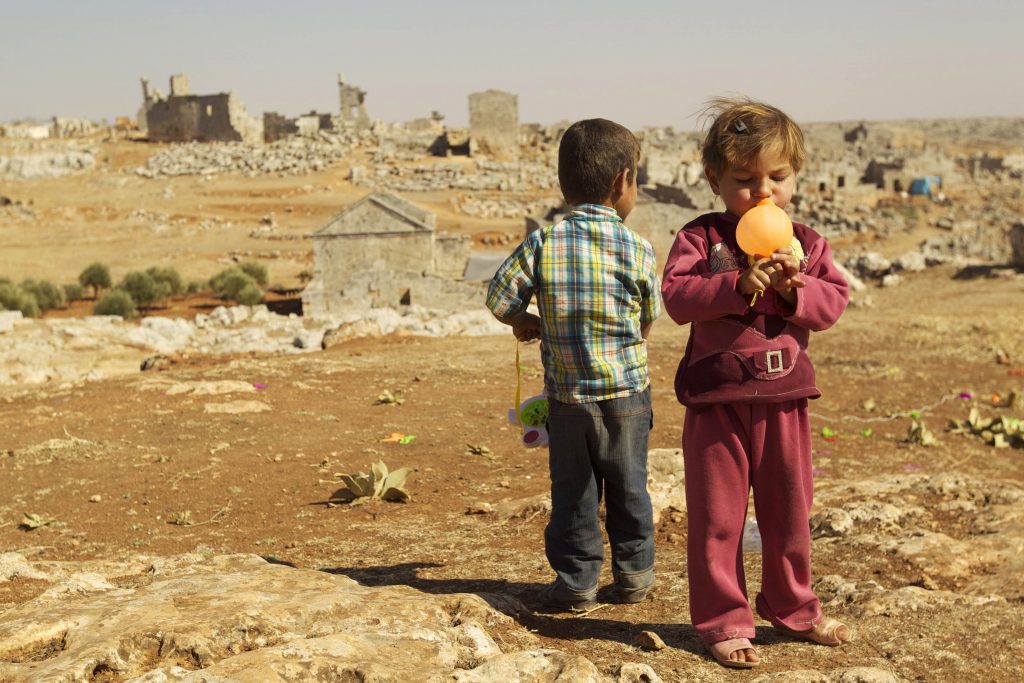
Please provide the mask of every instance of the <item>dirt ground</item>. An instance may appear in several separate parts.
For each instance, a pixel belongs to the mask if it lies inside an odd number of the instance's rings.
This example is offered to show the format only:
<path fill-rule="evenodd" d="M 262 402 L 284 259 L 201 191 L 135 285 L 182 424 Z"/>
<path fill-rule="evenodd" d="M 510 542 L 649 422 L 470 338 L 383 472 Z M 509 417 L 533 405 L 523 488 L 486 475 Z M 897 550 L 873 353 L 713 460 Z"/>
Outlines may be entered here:
<path fill-rule="evenodd" d="M 73 282 L 88 263 L 98 260 L 108 265 L 116 281 L 130 270 L 157 266 L 174 266 L 186 280 L 210 278 L 235 256 L 260 259 L 268 266 L 271 286 L 300 287 L 302 271 L 312 271 L 312 242 L 308 237 L 332 217 L 369 191 L 347 181 L 351 164 L 368 164 L 367 153 L 357 151 L 346 161 L 307 175 L 248 177 L 230 174 L 207 177 L 194 175 L 148 179 L 136 175 L 133 170 L 144 166 L 147 158 L 168 145 L 125 141 L 95 142 L 97 165 L 93 170 L 63 177 L 0 182 L 0 195 L 12 201 L 12 206 L 0 207 L 0 236 L 5 246 L 0 252 L 0 276 L 19 282 L 24 278 L 47 279 L 59 284 Z M 481 249 L 485 237 L 508 233 L 522 234 L 522 219 L 477 219 L 454 211 L 450 192 L 417 193 L 415 203 L 436 214 L 438 231 L 472 236 Z M 18 153 L 14 143 L 0 139 L 0 155 Z M 276 226 L 273 231 L 260 231 L 262 220 L 272 216 Z M 435 163 L 453 163 L 441 157 Z"/>
<path fill-rule="evenodd" d="M 552 578 L 543 553 L 544 514 L 468 514 L 472 510 L 540 495 L 547 491 L 547 452 L 522 448 L 505 415 L 515 398 L 513 337 L 430 338 L 391 336 L 350 341 L 323 352 L 290 356 L 188 357 L 163 370 L 67 387 L 0 388 L 0 548 L 35 559 L 72 560 L 190 552 L 255 553 L 282 563 L 340 573 L 369 585 L 404 584 L 432 593 L 504 592 L 533 607 L 533 592 Z M 824 397 L 812 404 L 818 494 L 870 477 L 951 472 L 1024 486 L 1024 451 L 992 448 L 978 438 L 945 433 L 948 420 L 964 420 L 972 404 L 988 415 L 1023 416 L 992 406 L 992 397 L 1024 389 L 1024 335 L 1018 314 L 1024 284 L 1021 275 L 983 268 L 964 271 L 948 266 L 908 275 L 898 287 L 870 290 L 873 306 L 851 307 L 836 328 L 812 337 L 811 351 Z M 23 204 L 6 208 L 0 226 L 0 275 L 70 281 L 91 259 L 108 262 L 117 277 L 129 269 L 173 264 L 188 278 L 209 277 L 232 252 L 283 249 L 270 264 L 271 280 L 292 286 L 310 265 L 308 233 L 364 192 L 345 181 L 347 167 L 335 167 L 312 177 L 145 180 L 126 173 L 154 151 L 145 145 L 118 143 L 103 147 L 102 171 L 67 179 L 5 184 L 2 193 Z M 856 641 L 837 650 L 801 644 L 776 635 L 760 620 L 757 639 L 764 664 L 753 672 L 728 672 L 708 660 L 689 622 L 685 571 L 686 513 L 666 511 L 657 530 L 658 586 L 651 599 L 639 605 L 603 607 L 583 617 L 526 613 L 516 618 L 551 647 L 585 656 L 605 668 L 622 661 L 647 661 L 666 681 L 747 679 L 770 672 L 864 666 L 886 669 L 909 681 L 1020 681 L 1024 608 L 1018 595 L 1001 608 L 942 606 L 925 613 L 853 618 L 840 607 L 832 611 L 855 628 Z M 651 448 L 678 448 L 684 409 L 674 399 L 672 380 L 687 332 L 664 317 L 655 324 L 650 343 L 655 420 Z M 894 557 L 864 557 L 841 543 L 814 542 L 814 574 L 876 581 L 889 588 L 923 584 L 918 570 Z M 390 468 L 409 467 L 410 503 L 333 504 L 339 473 L 365 472 L 380 459 Z M 522 229 L 519 221 L 479 221 L 455 215 L 446 196 L 415 198 L 438 214 L 439 228 L 478 236 Z M 44 590 L 42 582 L 25 579 L 0 583 L 0 614 Z M 206 396 L 173 391 L 174 386 L 233 379 L 256 388 L 253 393 Z M 542 388 L 537 347 L 524 347 L 524 395 Z M 939 441 L 930 447 L 905 442 L 914 409 Z M 257 401 L 269 408 L 259 413 L 221 414 L 206 409 L 237 400 Z M 248 234 L 272 211 L 286 240 L 255 239 Z M 183 219 L 160 231 L 130 215 L 138 208 Z M 632 644 L 641 630 L 657 631 L 669 647 L 650 653 Z M 200 300 L 174 304 L 165 315 L 205 313 L 216 302 Z M 950 515 L 933 530 L 958 539 L 972 533 Z M 746 565 L 750 595 L 758 589 L 759 557 L 749 552 Z M 51 522 L 31 531 L 19 523 L 26 512 Z M 377 402 L 383 391 L 402 396 L 400 405 Z M 416 436 L 406 444 L 387 439 L 395 433 Z M 934 588 L 955 591 L 953 579 Z M 199 229 L 204 219 L 221 227 Z"/>
<path fill-rule="evenodd" d="M 551 578 L 542 550 L 543 513 L 506 519 L 494 514 L 466 514 L 472 508 L 546 492 L 546 451 L 523 449 L 505 415 L 515 396 L 513 338 L 390 338 L 353 340 L 321 353 L 284 357 L 189 358 L 166 371 L 31 392 L 0 390 L 0 491 L 0 547 L 38 559 L 81 559 L 199 551 L 255 553 L 294 565 L 344 573 L 368 585 L 407 584 L 428 592 L 506 592 L 532 606 L 532 593 Z M 990 397 L 1024 385 L 1024 345 L 1005 311 L 1018 304 L 1024 287 L 1019 277 L 956 279 L 952 269 L 933 269 L 896 288 L 873 291 L 874 307 L 850 309 L 837 327 L 811 340 L 824 397 L 813 404 L 819 491 L 876 475 L 949 471 L 1024 484 L 1024 457 L 1019 449 L 992 449 L 977 438 L 943 433 L 948 419 L 962 420 L 972 403 L 993 414 Z M 1022 605 L 1011 601 L 1009 612 L 952 606 L 929 613 L 850 620 L 858 640 L 838 650 L 803 645 L 777 636 L 758 622 L 763 664 L 756 672 L 871 666 L 892 670 L 908 681 L 1019 681 L 1019 668 L 1008 665 L 1024 634 Z M 725 672 L 706 659 L 689 623 L 685 577 L 685 513 L 665 513 L 657 532 L 659 584 L 653 598 L 637 606 L 606 606 L 584 618 L 531 614 L 519 619 L 552 647 L 584 655 L 603 666 L 627 660 L 648 662 L 667 680 L 715 680 Z M 655 423 L 651 447 L 677 447 L 684 409 L 674 400 L 671 381 L 686 332 L 665 318 L 654 326 L 651 342 Z M 350 506 L 327 503 L 339 486 L 334 474 L 364 471 L 375 461 L 414 468 L 407 485 L 413 501 Z M 913 568 L 880 556 L 875 563 L 815 541 L 815 573 L 874 580 L 893 587 L 914 583 Z M 261 388 L 243 396 L 200 396 L 166 390 L 176 383 L 235 379 Z M 30 579 L 0 584 L 0 611 L 35 596 L 42 588 Z M 207 414 L 205 405 L 243 398 L 268 404 L 266 413 Z M 903 442 L 915 408 L 940 442 L 928 448 Z M 654 654 L 637 649 L 631 639 L 640 630 L 655 630 L 670 647 Z M 525 390 L 540 389 L 540 369 L 535 346 L 525 348 Z M 910 639 L 944 650 L 939 664 L 905 645 Z M 56 520 L 31 532 L 18 525 L 24 512 Z M 757 591 L 758 556 L 747 554 L 749 590 Z M 402 394 L 401 404 L 377 404 L 384 390 Z M 950 653 L 980 676 L 966 679 L 963 663 L 944 667 Z M 872 576 L 850 576 L 852 563 L 871 568 Z M 384 440 L 395 432 L 417 437 L 407 444 Z M 943 533 L 963 535 L 953 519 Z M 1010 356 L 1010 365 L 995 362 L 999 350 Z M 836 431 L 828 442 L 821 435 L 824 426 Z M 868 398 L 877 405 L 870 413 L 861 406 Z M 846 417 L 879 420 L 864 424 Z"/>

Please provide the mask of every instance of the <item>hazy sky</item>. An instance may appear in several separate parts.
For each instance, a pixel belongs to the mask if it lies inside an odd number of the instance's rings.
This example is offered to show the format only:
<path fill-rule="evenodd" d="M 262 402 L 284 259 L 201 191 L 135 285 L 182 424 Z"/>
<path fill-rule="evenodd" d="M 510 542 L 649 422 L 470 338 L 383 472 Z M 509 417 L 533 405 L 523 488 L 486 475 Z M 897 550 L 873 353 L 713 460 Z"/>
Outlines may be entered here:
<path fill-rule="evenodd" d="M 0 120 L 59 115 L 97 119 L 136 114 L 141 102 L 140 76 L 167 94 L 170 74 L 188 73 L 194 94 L 237 91 L 250 114 L 338 111 L 336 73 L 367 91 L 367 110 L 376 120 L 401 121 L 440 111 L 451 126 L 467 124 L 467 94 L 493 87 L 518 94 L 520 121 L 543 123 L 603 115 L 635 128 L 646 124 L 695 128 L 694 114 L 710 96 L 741 93 L 778 105 L 800 121 L 973 116 L 1024 116 L 1024 4 L 1005 0 L 903 0 L 699 2 L 675 0 L 563 2 L 559 0 L 321 0 L 173 0 L 0 0 Z"/>

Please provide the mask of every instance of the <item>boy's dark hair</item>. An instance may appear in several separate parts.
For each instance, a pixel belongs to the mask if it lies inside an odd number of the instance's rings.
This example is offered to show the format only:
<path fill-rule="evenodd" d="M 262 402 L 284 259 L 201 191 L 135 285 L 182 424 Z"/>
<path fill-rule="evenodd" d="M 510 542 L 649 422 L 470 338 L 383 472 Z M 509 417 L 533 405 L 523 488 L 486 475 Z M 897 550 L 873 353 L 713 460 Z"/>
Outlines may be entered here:
<path fill-rule="evenodd" d="M 710 100 L 703 116 L 713 119 L 702 146 L 702 159 L 704 166 L 719 174 L 723 173 L 728 166 L 750 163 L 766 150 L 776 151 L 789 162 L 794 171 L 798 172 L 802 166 L 806 156 L 803 134 L 799 126 L 784 112 L 770 105 L 744 98 L 715 98 Z"/>
<path fill-rule="evenodd" d="M 558 175 L 561 190 L 568 204 L 598 203 L 610 197 L 615 177 L 625 169 L 630 169 L 632 181 L 636 183 L 636 175 L 640 154 L 640 147 L 636 138 L 630 130 L 609 120 L 597 118 L 578 121 L 571 125 L 564 133 L 559 146 Z"/>

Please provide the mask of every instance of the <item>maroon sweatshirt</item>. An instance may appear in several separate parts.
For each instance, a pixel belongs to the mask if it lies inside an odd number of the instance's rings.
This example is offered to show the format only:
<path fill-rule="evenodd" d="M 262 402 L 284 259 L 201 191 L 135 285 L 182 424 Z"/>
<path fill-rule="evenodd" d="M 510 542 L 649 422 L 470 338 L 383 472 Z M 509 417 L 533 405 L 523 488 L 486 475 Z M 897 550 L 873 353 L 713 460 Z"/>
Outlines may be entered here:
<path fill-rule="evenodd" d="M 695 219 L 678 232 L 666 263 L 661 289 L 666 312 L 679 324 L 692 323 L 691 334 L 674 382 L 678 400 L 689 408 L 724 403 L 773 403 L 820 396 L 812 365 L 806 351 L 810 332 L 827 329 L 837 321 L 848 303 L 848 285 L 835 267 L 827 241 L 808 226 L 794 223 L 794 233 L 805 253 L 800 269 L 806 286 L 798 289 L 795 307 L 788 304 L 770 287 L 751 308 L 750 296 L 739 293 L 738 278 L 747 268 L 747 257 L 738 246 L 734 235 L 738 218 L 726 213 L 710 213 Z"/>

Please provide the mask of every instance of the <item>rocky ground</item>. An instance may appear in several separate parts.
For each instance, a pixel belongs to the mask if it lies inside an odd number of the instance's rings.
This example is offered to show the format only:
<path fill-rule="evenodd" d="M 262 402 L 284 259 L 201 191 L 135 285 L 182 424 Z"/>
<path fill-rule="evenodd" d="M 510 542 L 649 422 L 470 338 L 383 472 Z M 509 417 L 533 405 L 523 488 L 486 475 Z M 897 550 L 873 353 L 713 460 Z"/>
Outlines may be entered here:
<path fill-rule="evenodd" d="M 655 324 L 650 344 L 654 405 L 650 487 L 657 506 L 658 585 L 651 598 L 639 605 L 604 605 L 582 616 L 544 614 L 533 596 L 551 578 L 541 538 L 548 513 L 546 451 L 524 449 L 506 416 L 515 396 L 514 341 L 482 311 L 374 310 L 327 322 L 273 314 L 281 308 L 222 308 L 208 298 L 173 300 L 141 322 L 88 318 L 89 301 L 30 320 L 0 314 L 0 681 L 646 681 L 997 681 L 1019 681 L 1024 650 L 1024 436 L 1024 338 L 1019 314 L 1024 275 L 1007 238 L 1024 239 L 1020 175 L 1007 172 L 947 186 L 942 203 L 919 198 L 804 195 L 792 210 L 830 238 L 838 258 L 861 282 L 841 323 L 811 341 L 823 398 L 813 404 L 816 500 L 811 521 L 816 588 L 829 613 L 850 623 L 856 639 L 838 650 L 795 642 L 758 621 L 759 669 L 728 672 L 709 659 L 689 623 L 685 568 L 686 520 L 679 439 L 683 415 L 671 383 L 687 334 L 666 318 Z M 554 192 L 543 163 L 508 164 L 468 158 L 388 160 L 357 137 L 260 147 L 146 144 L 115 140 L 0 142 L 0 277 L 70 282 L 92 260 L 108 263 L 116 279 L 133 269 L 173 265 L 188 280 L 205 278 L 243 257 L 269 266 L 271 283 L 294 290 L 312 268 L 308 235 L 372 186 L 402 187 L 408 199 L 437 214 L 438 229 L 471 236 L 477 248 L 508 251 L 523 232 L 522 211 L 539 212 Z M 341 475 L 368 473 L 377 462 L 406 473 L 407 502 L 347 502 Z M 676 231 L 695 211 L 646 201 L 629 219 L 664 259 Z M 536 347 L 525 346 L 523 392 L 542 388 Z M 750 595 L 759 589 L 759 555 L 754 548 L 744 555 Z M 950 154 L 976 154 L 989 148 L 958 146 Z"/>
<path fill-rule="evenodd" d="M 1021 417 L 1021 403 L 999 408 L 1024 387 L 1024 346 L 1009 313 L 1024 290 L 1021 274 L 968 277 L 946 265 L 907 278 L 899 288 L 872 288 L 873 306 L 852 307 L 837 326 L 811 342 L 825 396 L 813 405 L 817 492 L 813 521 L 816 587 L 829 612 L 852 625 L 856 641 L 836 650 L 794 642 L 757 622 L 762 666 L 751 672 L 727 672 L 706 657 L 689 623 L 685 575 L 686 512 L 679 493 L 678 440 L 683 411 L 672 395 L 671 380 L 686 333 L 666 319 L 655 324 L 651 344 L 656 419 L 651 444 L 659 452 L 651 486 L 662 492 L 657 536 L 659 585 L 650 600 L 635 606 L 607 605 L 581 617 L 549 615 L 537 610 L 533 592 L 551 578 L 543 556 L 546 482 L 545 452 L 523 449 L 505 416 L 515 394 L 511 337 L 423 337 L 401 334 L 350 339 L 322 352 L 176 357 L 161 369 L 98 380 L 2 388 L 0 479 L 0 680 L 191 681 L 259 680 L 662 681 L 719 680 L 881 681 L 1018 681 L 1024 633 L 1021 512 L 1024 495 L 1024 448 L 990 446 L 979 434 L 946 432 L 949 421 L 965 422 L 973 406 L 984 417 Z M 380 459 L 390 468 L 409 467 L 409 503 L 344 504 L 338 474 L 366 472 Z M 540 370 L 535 348 L 525 347 L 526 389 L 540 388 Z M 750 592 L 758 590 L 758 554 L 745 555 Z"/>

